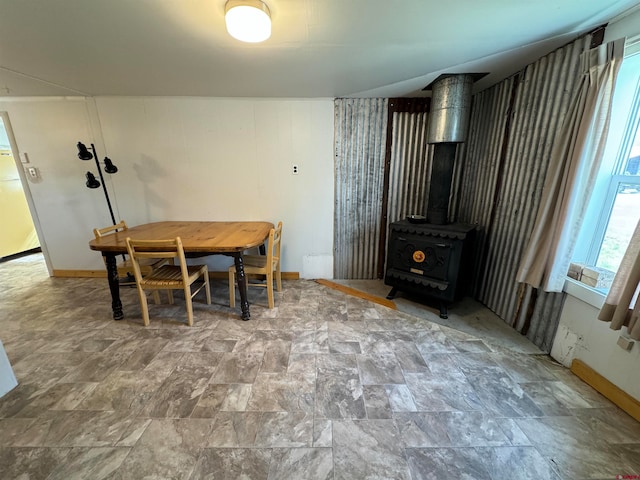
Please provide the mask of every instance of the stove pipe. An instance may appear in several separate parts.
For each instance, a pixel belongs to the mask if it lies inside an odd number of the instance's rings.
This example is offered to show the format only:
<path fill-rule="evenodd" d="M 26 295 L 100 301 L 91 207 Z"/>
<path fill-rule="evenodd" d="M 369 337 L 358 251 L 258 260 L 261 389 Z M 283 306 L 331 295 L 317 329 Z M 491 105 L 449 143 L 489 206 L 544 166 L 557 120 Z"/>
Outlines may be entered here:
<path fill-rule="evenodd" d="M 457 145 L 465 141 L 467 134 L 471 104 L 472 84 L 474 79 L 472 74 L 441 75 L 432 85 L 431 109 L 427 139 L 428 143 L 434 144 L 432 168 L 427 213 L 427 222 L 432 224 L 443 225 L 448 222 L 448 209 Z"/>

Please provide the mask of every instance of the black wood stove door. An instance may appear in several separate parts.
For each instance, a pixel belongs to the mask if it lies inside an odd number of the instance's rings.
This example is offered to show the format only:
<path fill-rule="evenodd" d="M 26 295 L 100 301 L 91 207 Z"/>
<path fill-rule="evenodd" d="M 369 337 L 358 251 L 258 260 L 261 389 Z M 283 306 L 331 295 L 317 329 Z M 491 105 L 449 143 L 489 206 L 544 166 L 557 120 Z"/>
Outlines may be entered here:
<path fill-rule="evenodd" d="M 391 261 L 395 268 L 418 275 L 446 281 L 449 276 L 450 257 L 453 250 L 453 245 L 451 241 L 444 239 L 436 239 L 428 237 L 404 234 L 399 234 L 393 236 L 390 240 L 390 246 L 389 255 L 394 257 Z"/>

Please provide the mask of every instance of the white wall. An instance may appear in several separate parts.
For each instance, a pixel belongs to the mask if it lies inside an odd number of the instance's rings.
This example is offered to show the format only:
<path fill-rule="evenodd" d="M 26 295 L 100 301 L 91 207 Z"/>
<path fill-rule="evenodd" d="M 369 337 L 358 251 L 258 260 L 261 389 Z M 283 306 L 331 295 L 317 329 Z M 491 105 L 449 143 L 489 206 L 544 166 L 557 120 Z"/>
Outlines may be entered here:
<path fill-rule="evenodd" d="M 90 190 L 84 186 L 86 170 L 97 173 L 94 160 L 83 162 L 77 158 L 76 142 L 95 143 L 100 158 L 108 155 L 120 170 L 106 179 L 117 220 L 123 217 L 130 225 L 161 220 L 248 220 L 283 221 L 283 270 L 299 272 L 303 278 L 331 277 L 333 241 L 333 100 L 180 98 L 134 98 L 110 97 L 93 100 L 80 98 L 21 99 L 0 101 L 0 109 L 8 112 L 21 156 L 27 152 L 31 165 L 39 168 L 42 179 L 28 183 L 41 233 L 48 252 L 52 269 L 83 270 L 104 268 L 99 254 L 88 249 L 94 227 L 107 225 L 111 222 L 102 189 Z M 292 175 L 291 164 L 299 164 L 300 174 Z M 229 258 L 212 262 L 229 264 Z"/>
<path fill-rule="evenodd" d="M 622 332 L 611 330 L 608 323 L 597 320 L 599 309 L 569 294 L 565 302 L 558 329 L 551 352 L 551 356 L 558 361 L 569 367 L 574 358 L 579 359 L 624 391 L 636 399 L 640 400 L 640 345 L 636 342 L 631 351 L 626 351 L 617 345 L 617 341 Z"/>
<path fill-rule="evenodd" d="M 623 37 L 630 38 L 640 34 L 640 6 L 636 6 L 630 13 L 625 13 L 620 18 L 614 19 L 606 26 L 604 41 L 607 42 L 615 40 Z"/>
<path fill-rule="evenodd" d="M 565 302 L 551 354 L 553 358 L 568 366 L 574 358 L 580 359 L 604 377 L 636 399 L 640 400 L 640 346 L 637 341 L 631 352 L 623 351 L 616 343 L 621 332 L 611 330 L 608 323 L 596 320 L 603 297 L 596 301 L 588 297 L 589 302 L 583 301 L 575 294 L 569 294 Z M 625 37 L 633 37 L 640 34 L 640 10 L 607 26 L 605 37 L 606 42 Z M 593 291 L 585 293 L 593 298 Z"/>

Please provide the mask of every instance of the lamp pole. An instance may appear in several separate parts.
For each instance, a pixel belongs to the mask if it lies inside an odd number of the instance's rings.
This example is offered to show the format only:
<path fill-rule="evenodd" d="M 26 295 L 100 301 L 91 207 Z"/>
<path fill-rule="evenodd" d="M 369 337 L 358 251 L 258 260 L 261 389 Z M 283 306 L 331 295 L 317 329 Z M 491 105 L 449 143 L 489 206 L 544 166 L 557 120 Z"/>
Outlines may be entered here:
<path fill-rule="evenodd" d="M 99 163 L 97 154 L 96 153 L 94 144 L 92 142 L 91 147 L 100 178 L 108 207 L 112 221 L 115 226 L 116 222 L 112 207 L 104 179 L 103 173 Z"/>
<path fill-rule="evenodd" d="M 114 225 L 117 223 L 115 218 L 102 171 L 95 148 L 94 144 L 91 142 L 91 149 L 92 153 L 88 151 L 85 145 L 80 142 L 77 143 L 78 152 L 78 157 L 82 160 L 88 160 L 95 159 L 96 166 L 100 177 L 100 183 L 96 180 L 94 175 L 90 172 L 85 173 L 87 179 L 86 186 L 89 188 L 98 188 L 102 184 L 105 197 L 113 224 Z M 105 172 L 112 174 L 118 172 L 117 168 L 108 157 L 104 157 Z"/>

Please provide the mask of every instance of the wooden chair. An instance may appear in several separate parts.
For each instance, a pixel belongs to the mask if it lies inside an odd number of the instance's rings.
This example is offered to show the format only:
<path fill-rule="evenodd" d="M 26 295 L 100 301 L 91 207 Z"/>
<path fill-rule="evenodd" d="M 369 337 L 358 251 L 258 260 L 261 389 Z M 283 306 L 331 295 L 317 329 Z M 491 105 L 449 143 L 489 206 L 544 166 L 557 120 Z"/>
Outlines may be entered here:
<path fill-rule="evenodd" d="M 96 239 L 108 234 L 120 231 L 125 231 L 129 229 L 124 219 L 118 223 L 104 228 L 94 228 L 93 232 Z M 166 259 L 140 259 L 140 268 L 143 276 L 147 275 L 155 269 L 168 262 Z M 133 266 L 130 258 L 123 257 L 123 260 L 117 264 L 118 275 L 121 280 L 129 277 L 133 278 Z M 155 302 L 159 304 L 159 299 Z"/>
<path fill-rule="evenodd" d="M 276 284 L 276 288 L 279 293 L 282 289 L 280 261 L 282 226 L 282 222 L 279 222 L 276 228 L 270 230 L 266 255 L 243 255 L 245 275 L 263 275 L 267 278 L 265 283 L 251 283 L 247 277 L 247 287 L 266 287 L 267 291 L 269 308 L 274 308 L 273 280 L 275 276 Z M 235 264 L 229 268 L 229 277 L 230 307 L 235 307 L 235 291 L 236 279 Z"/>
<path fill-rule="evenodd" d="M 172 290 L 184 290 L 187 314 L 187 322 L 189 326 L 193 326 L 193 316 L 192 299 L 200 290 L 205 289 L 207 304 L 211 304 L 211 297 L 209 283 L 208 269 L 206 265 L 187 265 L 182 244 L 180 237 L 167 240 L 133 240 L 129 236 L 126 240 L 128 252 L 133 264 L 134 274 L 142 311 L 144 325 L 149 326 L 149 317 L 147 301 L 145 290 L 157 291 L 166 290 L 169 297 L 169 303 L 173 305 L 173 297 Z M 160 266 L 144 277 L 141 272 L 140 261 L 146 259 L 170 259 L 172 264 Z M 192 291 L 192 284 L 197 281 L 201 276 L 204 283 Z"/>

